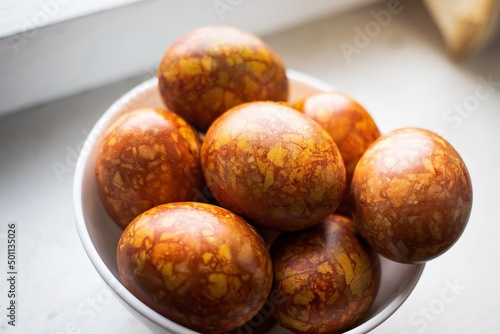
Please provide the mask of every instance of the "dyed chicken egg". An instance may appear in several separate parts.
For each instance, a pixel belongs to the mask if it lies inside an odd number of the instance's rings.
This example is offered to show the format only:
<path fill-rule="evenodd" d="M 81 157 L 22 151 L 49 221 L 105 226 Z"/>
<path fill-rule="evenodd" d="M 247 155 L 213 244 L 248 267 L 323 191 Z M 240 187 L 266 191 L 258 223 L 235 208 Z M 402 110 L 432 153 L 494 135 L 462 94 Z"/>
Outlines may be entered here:
<path fill-rule="evenodd" d="M 158 73 L 160 93 L 167 107 L 178 114 L 189 122 L 200 131 L 205 132 L 209 126 L 218 116 L 232 107 L 245 102 L 261 100 L 280 101 L 287 101 L 288 95 L 288 81 L 283 63 L 276 53 L 260 39 L 253 35 L 231 27 L 223 26 L 209 26 L 194 30 L 178 38 L 169 48 L 164 55 L 160 63 Z"/>
<path fill-rule="evenodd" d="M 165 317 L 181 325 L 203 333 L 219 333 L 231 330 L 246 323 L 261 309 L 269 295 L 272 282 L 272 266 L 269 253 L 262 239 L 254 229 L 240 217 L 223 208 L 208 204 L 193 202 L 180 202 L 161 205 L 147 211 L 136 218 L 123 232 L 117 248 L 117 261 L 120 277 L 125 287 L 141 301 Z"/>
<path fill-rule="evenodd" d="M 332 138 L 315 122 L 306 116 L 285 105 L 273 102 L 252 102 L 235 107 L 218 118 L 210 128 L 205 137 L 202 147 L 202 167 L 207 185 L 219 203 L 230 210 L 245 217 L 252 223 L 269 229 L 286 231 L 303 229 L 315 225 L 335 210 L 339 203 L 345 186 L 345 168 L 340 154 Z"/>
<path fill-rule="evenodd" d="M 115 121 L 105 135 L 96 158 L 96 172 L 98 191 L 104 205 L 111 217 L 121 228 L 125 228 L 137 215 L 157 205 L 169 202 L 193 200 L 199 190 L 203 188 L 204 183 L 200 161 L 201 143 L 195 130 L 179 116 L 169 111 L 157 109 L 146 108 L 133 111 L 123 115 Z"/>
<path fill-rule="evenodd" d="M 273 314 L 274 306 L 273 302 L 269 298 L 264 304 L 257 314 L 244 324 L 232 330 L 223 334 L 262 334 L 267 333 L 270 329 L 274 327 L 277 322 Z"/>
<path fill-rule="evenodd" d="M 405 263 L 416 263 L 428 261 L 444 253 L 459 239 L 467 224 L 472 206 L 472 185 L 467 167 L 457 151 L 444 139 L 430 131 L 417 128 L 402 128 L 384 135 L 374 142 L 361 158 L 354 172 L 351 188 L 354 204 L 354 216 L 359 232 L 378 253 L 394 261 Z"/>
<path fill-rule="evenodd" d="M 346 217 L 334 214 L 324 219 L 322 223 L 307 230 L 283 233 L 275 241 L 271 249 L 274 276 L 273 289 L 281 294 L 282 302 L 275 305 L 274 315 L 282 326 L 296 333 L 336 333 L 352 326 L 368 311 L 374 300 L 380 284 L 380 264 L 378 256 L 362 240 L 355 230 L 354 222 Z"/>
<path fill-rule="evenodd" d="M 377 139 L 380 135 L 379 129 L 371 116 L 362 105 L 352 98 L 341 92 L 327 92 L 325 93 L 317 93 L 309 95 L 298 100 L 293 105 L 294 108 L 302 112 L 320 124 L 334 140 L 342 156 L 346 170 L 346 189 L 342 200 L 336 212 L 346 215 L 351 215 L 352 207 L 349 198 L 349 189 L 355 167 L 360 158 L 371 143 Z"/>

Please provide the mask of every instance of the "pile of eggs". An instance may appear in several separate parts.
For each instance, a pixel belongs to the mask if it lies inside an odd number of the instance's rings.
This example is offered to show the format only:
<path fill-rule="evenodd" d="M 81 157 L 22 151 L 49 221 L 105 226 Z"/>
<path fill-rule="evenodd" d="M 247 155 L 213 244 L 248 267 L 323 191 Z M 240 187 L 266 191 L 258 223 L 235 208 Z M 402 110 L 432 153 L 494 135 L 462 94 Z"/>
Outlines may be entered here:
<path fill-rule="evenodd" d="M 472 204 L 472 188 L 469 173 L 459 154 L 448 142 L 433 132 L 418 128 L 403 128 L 381 135 L 372 117 L 358 102 L 341 92 L 314 93 L 288 103 L 288 81 L 284 64 L 276 53 L 255 36 L 230 27 L 203 27 L 179 37 L 165 53 L 158 70 L 158 89 L 166 107 L 162 109 L 146 108 L 130 111 L 115 121 L 105 134 L 96 159 L 96 176 L 100 198 L 110 216 L 123 231 L 117 247 L 117 262 L 121 281 L 130 292 L 155 311 L 185 327 L 204 333 L 237 333 L 261 311 L 269 315 L 251 332 L 262 333 L 277 323 L 295 333 L 334 333 L 351 328 L 367 312 L 376 296 L 380 281 L 379 255 L 400 263 L 416 263 L 428 261 L 446 252 L 458 239 L 466 227 Z M 209 194 L 210 204 L 196 201 L 199 193 Z"/>

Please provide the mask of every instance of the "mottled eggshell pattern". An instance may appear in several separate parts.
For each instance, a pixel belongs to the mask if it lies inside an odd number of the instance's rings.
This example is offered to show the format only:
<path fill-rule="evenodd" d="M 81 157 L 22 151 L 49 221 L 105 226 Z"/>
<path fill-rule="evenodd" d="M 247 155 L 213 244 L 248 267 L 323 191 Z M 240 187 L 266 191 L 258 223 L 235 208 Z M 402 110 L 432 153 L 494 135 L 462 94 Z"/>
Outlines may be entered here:
<path fill-rule="evenodd" d="M 275 306 L 274 314 L 280 324 L 296 333 L 336 333 L 351 327 L 368 311 L 374 300 L 380 284 L 380 261 L 375 252 L 368 247 L 357 233 L 352 220 L 343 216 L 333 214 L 325 219 L 322 223 L 308 230 L 284 233 L 277 238 L 271 249 L 274 276 L 273 289 L 283 294 L 283 301 Z"/>
<path fill-rule="evenodd" d="M 193 200 L 198 190 L 203 188 L 204 183 L 200 160 L 201 143 L 195 130 L 179 116 L 167 110 L 146 108 L 132 111 L 125 114 L 116 120 L 105 134 L 96 159 L 96 172 L 98 191 L 104 205 L 111 217 L 121 228 L 125 228 L 137 215 L 157 205 L 169 202 Z"/>
<path fill-rule="evenodd" d="M 226 334 L 263 334 L 268 332 L 277 322 L 277 321 L 273 314 L 275 302 L 272 299 L 268 298 L 262 307 L 257 314 L 244 324 L 230 331 L 223 333 Z"/>
<path fill-rule="evenodd" d="M 428 261 L 447 251 L 458 239 L 466 227 L 472 207 L 472 185 L 467 167 L 458 153 L 445 139 L 430 131 L 418 128 L 402 128 L 382 136 L 367 150 L 360 160 L 355 170 L 351 186 L 351 191 L 354 201 L 354 218 L 361 234 L 378 253 L 394 261 L 405 263 L 416 263 Z"/>
<path fill-rule="evenodd" d="M 180 115 L 202 132 L 206 131 L 209 126 L 218 116 L 232 107 L 245 102 L 261 100 L 282 101 L 287 101 L 288 95 L 288 80 L 286 76 L 286 69 L 278 55 L 260 39 L 253 35 L 231 27 L 221 26 L 209 26 L 194 30 L 178 38 L 165 53 L 160 63 L 158 73 L 160 93 L 167 107 Z"/>
<path fill-rule="evenodd" d="M 376 124 L 371 116 L 364 107 L 351 97 L 341 92 L 336 92 L 315 93 L 304 97 L 296 101 L 293 105 L 294 108 L 302 112 L 320 124 L 334 140 L 342 156 L 346 170 L 346 189 L 342 201 L 336 211 L 345 215 L 350 215 L 352 210 L 349 198 L 349 189 L 355 167 L 360 158 L 372 142 L 380 136 L 380 132 Z"/>
<path fill-rule="evenodd" d="M 202 147 L 202 166 L 206 182 L 212 193 L 221 205 L 247 218 L 256 225 L 275 230 L 298 230 L 315 225 L 335 210 L 339 203 L 345 186 L 345 170 L 341 156 L 333 140 L 318 124 L 299 112 L 285 105 L 273 102 L 252 102 L 235 107 L 218 118 L 210 128 L 205 137 Z"/>
<path fill-rule="evenodd" d="M 272 266 L 269 253 L 262 239 L 254 229 L 240 217 L 223 208 L 208 204 L 192 202 L 180 202 L 161 205 L 147 211 L 136 218 L 124 231 L 119 241 L 117 252 L 117 260 L 120 277 L 125 287 L 144 303 L 164 316 L 184 326 L 203 333 L 219 333 L 231 330 L 242 325 L 253 317 L 261 308 L 269 295 L 272 282 Z"/>

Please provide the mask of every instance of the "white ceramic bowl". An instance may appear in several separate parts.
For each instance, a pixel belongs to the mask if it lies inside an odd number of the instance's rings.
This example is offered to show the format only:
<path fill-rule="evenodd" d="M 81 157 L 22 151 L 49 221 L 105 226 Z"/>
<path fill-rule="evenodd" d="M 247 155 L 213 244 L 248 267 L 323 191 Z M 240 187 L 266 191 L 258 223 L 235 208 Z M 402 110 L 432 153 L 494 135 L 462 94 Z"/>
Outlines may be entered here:
<path fill-rule="evenodd" d="M 152 78 L 139 85 L 127 93 L 117 101 L 103 114 L 90 133 L 81 151 L 74 178 L 74 211 L 77 229 L 84 247 L 91 261 L 98 272 L 115 294 L 130 311 L 151 330 L 156 333 L 176 333 L 180 334 L 197 333 L 167 319 L 151 309 L 130 293 L 120 282 L 116 261 L 116 247 L 121 231 L 108 215 L 99 198 L 97 191 L 94 167 L 97 153 L 102 139 L 104 130 L 121 115 L 137 108 L 144 107 L 152 107 L 165 108 L 157 90 L 157 78 Z M 419 279 L 424 268 L 424 264 L 408 265 L 393 262 L 381 257 L 381 269 L 382 275 L 380 288 L 374 303 L 368 313 L 357 326 L 345 333 L 366 333 L 378 326 L 392 315 L 403 303 L 413 290 Z M 334 90 L 331 86 L 312 77 L 289 69 L 288 74 L 291 83 L 290 100 L 294 100 L 310 92 Z M 269 333 L 274 334 L 285 334 L 290 332 L 276 325 Z"/>

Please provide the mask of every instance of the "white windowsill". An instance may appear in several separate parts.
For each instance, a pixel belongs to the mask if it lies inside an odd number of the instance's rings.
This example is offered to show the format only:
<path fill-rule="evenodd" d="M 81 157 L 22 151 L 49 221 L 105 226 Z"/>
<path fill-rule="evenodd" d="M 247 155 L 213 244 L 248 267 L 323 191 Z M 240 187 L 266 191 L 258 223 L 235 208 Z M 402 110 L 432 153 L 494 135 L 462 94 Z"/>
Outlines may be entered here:
<path fill-rule="evenodd" d="M 195 0 L 173 1 L 147 0 L 109 0 L 105 1 L 91 0 L 3 0 L 0 9 L 0 115 L 23 109 L 144 73 L 154 72 L 156 64 L 168 45 L 180 34 L 202 25 L 217 24 L 233 25 L 260 35 L 265 35 L 336 13 L 376 2 L 381 0 L 332 1 L 318 0 L 313 3 L 300 0 L 278 0 L 271 2 L 260 0 L 249 1 L 239 0 L 221 0 L 199 1 Z"/>
<path fill-rule="evenodd" d="M 29 31 L 29 30 L 42 28 L 48 25 L 62 22 L 118 7 L 128 4 L 145 0 L 3 0 L 0 4 L 0 37 L 6 37 Z"/>

